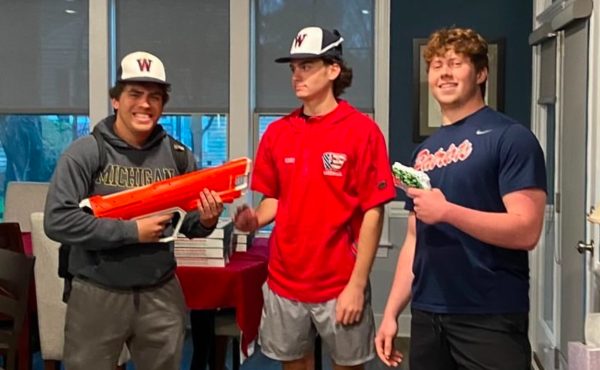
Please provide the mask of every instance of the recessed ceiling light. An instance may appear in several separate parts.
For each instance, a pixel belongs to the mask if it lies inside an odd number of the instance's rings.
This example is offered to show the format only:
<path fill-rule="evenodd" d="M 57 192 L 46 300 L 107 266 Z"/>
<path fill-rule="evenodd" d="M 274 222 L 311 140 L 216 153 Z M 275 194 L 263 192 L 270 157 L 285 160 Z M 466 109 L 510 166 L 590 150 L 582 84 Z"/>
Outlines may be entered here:
<path fill-rule="evenodd" d="M 71 9 L 67 9 L 66 8 L 65 13 L 70 14 L 75 14 L 78 12 L 75 10 Z"/>

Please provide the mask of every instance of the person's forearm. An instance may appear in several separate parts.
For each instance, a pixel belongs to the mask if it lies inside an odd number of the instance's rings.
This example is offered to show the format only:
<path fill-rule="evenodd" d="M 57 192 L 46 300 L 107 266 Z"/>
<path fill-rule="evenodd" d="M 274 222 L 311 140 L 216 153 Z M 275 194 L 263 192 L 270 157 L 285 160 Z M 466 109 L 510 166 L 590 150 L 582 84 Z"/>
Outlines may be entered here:
<path fill-rule="evenodd" d="M 363 289 L 366 288 L 367 282 L 378 247 L 382 229 L 384 209 L 382 205 L 374 208 L 369 209 L 365 214 L 361 225 L 357 250 L 357 255 L 355 265 L 348 284 L 352 284 Z"/>
<path fill-rule="evenodd" d="M 416 221 L 414 213 L 411 213 L 408 219 L 407 233 L 399 255 L 394 278 L 384 311 L 383 315 L 396 319 L 407 305 L 411 297 L 412 282 L 414 278 L 412 268 L 414 257 L 414 253 L 416 245 Z"/>
<path fill-rule="evenodd" d="M 202 238 L 207 236 L 211 234 L 214 230 L 218 222 L 218 218 L 217 221 L 212 227 L 208 227 L 202 224 L 200 220 L 199 211 L 193 211 L 187 213 L 181 228 L 180 232 L 187 236 L 189 238 Z"/>
<path fill-rule="evenodd" d="M 271 223 L 275 218 L 277 212 L 278 200 L 274 198 L 265 197 L 260 203 L 256 210 L 256 215 L 258 223 L 258 227 L 259 229 Z"/>
<path fill-rule="evenodd" d="M 534 248 L 539 238 L 542 226 L 545 201 L 545 195 L 540 190 L 529 197 L 524 195 L 513 195 L 520 197 L 519 201 L 526 203 L 526 206 L 516 210 L 509 210 L 505 212 L 485 212 L 467 208 L 454 204 L 449 204 L 447 212 L 446 222 L 475 238 L 489 244 L 505 248 L 530 250 Z"/>
<path fill-rule="evenodd" d="M 49 238 L 63 244 L 74 245 L 89 250 L 104 250 L 117 248 L 125 244 L 130 244 L 138 242 L 138 234 L 136 222 L 129 220 L 121 220 L 106 218 L 97 218 L 75 207 L 67 208 L 59 208 L 52 205 L 46 207 L 44 218 L 44 230 Z"/>
<path fill-rule="evenodd" d="M 400 254 L 393 283 L 386 304 L 383 315 L 395 318 L 396 319 L 409 303 L 411 296 L 411 291 L 413 278 L 412 267 L 412 262 L 410 265 L 401 260 L 412 258 L 407 256 L 408 253 L 403 253 L 404 249 Z"/>

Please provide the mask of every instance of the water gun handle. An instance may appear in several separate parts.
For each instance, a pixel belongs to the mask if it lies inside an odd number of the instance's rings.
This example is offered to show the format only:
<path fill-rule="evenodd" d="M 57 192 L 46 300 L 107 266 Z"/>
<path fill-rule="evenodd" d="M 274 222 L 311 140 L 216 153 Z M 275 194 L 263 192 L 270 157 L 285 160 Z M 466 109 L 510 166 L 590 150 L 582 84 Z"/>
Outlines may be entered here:
<path fill-rule="evenodd" d="M 179 218 L 176 225 L 174 226 L 172 235 L 170 236 L 164 237 L 159 239 L 159 241 L 164 243 L 173 241 L 176 239 L 180 229 L 183 223 L 186 213 L 186 212 L 179 208 L 175 208 L 177 209 L 173 209 L 173 212 L 179 214 Z"/>
<path fill-rule="evenodd" d="M 134 220 L 148 217 L 157 215 L 170 214 L 177 213 L 179 216 L 178 221 L 176 225 L 174 225 L 173 232 L 170 236 L 164 236 L 158 240 L 164 243 L 174 241 L 179 233 L 179 231 L 183 223 L 186 213 L 184 210 L 178 207 L 175 207 L 163 210 L 153 213 L 134 218 Z"/>

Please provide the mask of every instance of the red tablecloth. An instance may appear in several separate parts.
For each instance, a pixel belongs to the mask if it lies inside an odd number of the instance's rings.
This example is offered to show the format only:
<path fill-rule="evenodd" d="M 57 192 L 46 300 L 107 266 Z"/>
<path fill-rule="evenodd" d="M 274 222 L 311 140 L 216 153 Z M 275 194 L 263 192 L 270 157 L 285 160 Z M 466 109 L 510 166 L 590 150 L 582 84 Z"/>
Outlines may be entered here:
<path fill-rule="evenodd" d="M 195 309 L 235 308 L 237 324 L 242 331 L 241 345 L 243 353 L 247 356 L 247 347 L 257 336 L 260 322 L 263 303 L 262 286 L 267 276 L 268 238 L 255 238 L 252 247 L 246 252 L 237 252 L 232 255 L 229 264 L 225 267 L 200 267 L 178 266 L 177 275 L 182 286 L 188 308 Z"/>

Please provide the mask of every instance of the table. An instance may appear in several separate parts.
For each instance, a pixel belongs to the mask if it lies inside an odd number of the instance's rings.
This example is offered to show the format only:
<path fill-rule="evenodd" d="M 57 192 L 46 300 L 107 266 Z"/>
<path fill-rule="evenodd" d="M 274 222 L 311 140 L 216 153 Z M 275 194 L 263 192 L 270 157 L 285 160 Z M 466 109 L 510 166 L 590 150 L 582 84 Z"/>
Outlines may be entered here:
<path fill-rule="evenodd" d="M 248 346 L 257 336 L 261 317 L 263 302 L 262 286 L 267 276 L 268 238 L 255 238 L 252 246 L 245 252 L 236 252 L 231 256 L 229 264 L 225 267 L 199 267 L 181 266 L 177 267 L 177 275 L 181 284 L 188 308 L 192 310 L 211 310 L 219 308 L 235 308 L 236 322 L 241 331 L 241 348 L 244 355 L 248 356 Z"/>

